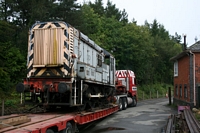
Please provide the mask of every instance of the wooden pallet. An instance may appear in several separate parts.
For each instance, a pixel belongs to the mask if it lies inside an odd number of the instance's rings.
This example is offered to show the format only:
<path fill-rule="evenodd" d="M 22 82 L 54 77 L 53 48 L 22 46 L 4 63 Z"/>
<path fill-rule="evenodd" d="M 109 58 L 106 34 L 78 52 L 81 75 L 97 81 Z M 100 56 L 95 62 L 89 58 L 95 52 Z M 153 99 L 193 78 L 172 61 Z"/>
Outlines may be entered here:
<path fill-rule="evenodd" d="M 11 126 L 14 126 L 28 122 L 32 121 L 31 120 L 30 118 L 25 115 L 20 115 L 22 116 L 16 116 L 4 118 L 0 119 L 0 129 Z"/>

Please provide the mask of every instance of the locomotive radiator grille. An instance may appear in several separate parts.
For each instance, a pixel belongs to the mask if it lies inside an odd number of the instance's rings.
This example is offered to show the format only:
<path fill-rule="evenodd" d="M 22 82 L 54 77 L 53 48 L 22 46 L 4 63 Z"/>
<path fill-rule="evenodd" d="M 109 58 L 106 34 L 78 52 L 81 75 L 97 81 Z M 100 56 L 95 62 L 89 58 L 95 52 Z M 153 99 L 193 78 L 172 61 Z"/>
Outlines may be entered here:
<path fill-rule="evenodd" d="M 69 58 L 70 52 L 69 48 L 66 47 L 68 39 L 68 33 L 65 32 L 69 29 L 66 24 L 62 23 L 45 23 L 41 24 L 37 24 L 31 31 L 31 32 L 29 40 L 28 59 L 27 65 L 28 67 L 28 72 L 27 77 L 34 76 L 60 76 L 67 75 L 70 71 L 70 67 Z"/>
<path fill-rule="evenodd" d="M 33 32 L 35 32 L 34 47 L 35 45 L 34 52 L 34 60 L 33 65 L 35 65 L 35 67 L 39 66 L 43 67 L 46 66 L 58 66 L 62 65 L 62 60 L 61 60 L 63 56 L 62 53 L 63 53 L 62 51 L 61 44 L 64 44 L 61 42 L 63 42 L 61 37 L 62 33 L 62 29 L 40 29 Z"/>

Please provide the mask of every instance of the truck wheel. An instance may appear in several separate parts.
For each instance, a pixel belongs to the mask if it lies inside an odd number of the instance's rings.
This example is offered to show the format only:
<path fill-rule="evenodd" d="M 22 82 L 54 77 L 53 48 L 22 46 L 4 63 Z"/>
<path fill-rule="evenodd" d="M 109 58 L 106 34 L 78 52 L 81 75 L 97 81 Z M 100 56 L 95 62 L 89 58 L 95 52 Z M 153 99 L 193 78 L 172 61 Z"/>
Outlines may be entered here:
<path fill-rule="evenodd" d="M 46 132 L 47 133 L 53 133 L 55 132 L 51 129 L 47 129 Z"/>
<path fill-rule="evenodd" d="M 130 107 L 135 107 L 137 104 L 136 97 L 132 97 L 132 101 L 133 101 L 130 105 Z"/>
<path fill-rule="evenodd" d="M 122 109 L 125 110 L 126 110 L 127 106 L 127 102 L 126 98 L 122 98 L 123 102 L 122 103 Z"/>
<path fill-rule="evenodd" d="M 119 111 L 123 110 L 122 109 L 123 103 L 122 98 L 119 98 Z"/>
<path fill-rule="evenodd" d="M 72 125 L 69 121 L 66 126 L 66 130 L 65 128 L 61 133 L 74 133 Z"/>
<path fill-rule="evenodd" d="M 133 106 L 131 107 L 136 107 L 137 103 L 136 97 L 132 97 L 133 103 L 132 102 Z"/>

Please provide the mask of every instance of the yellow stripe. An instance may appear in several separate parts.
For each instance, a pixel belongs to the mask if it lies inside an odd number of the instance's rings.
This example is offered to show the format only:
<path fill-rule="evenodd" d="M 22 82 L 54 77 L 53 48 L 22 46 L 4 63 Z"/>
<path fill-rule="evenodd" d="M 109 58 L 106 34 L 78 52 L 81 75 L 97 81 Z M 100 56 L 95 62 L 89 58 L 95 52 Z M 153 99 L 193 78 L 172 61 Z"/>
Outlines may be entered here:
<path fill-rule="evenodd" d="M 38 72 L 36 76 L 41 76 L 46 70 L 46 68 L 41 69 L 39 72 Z"/>

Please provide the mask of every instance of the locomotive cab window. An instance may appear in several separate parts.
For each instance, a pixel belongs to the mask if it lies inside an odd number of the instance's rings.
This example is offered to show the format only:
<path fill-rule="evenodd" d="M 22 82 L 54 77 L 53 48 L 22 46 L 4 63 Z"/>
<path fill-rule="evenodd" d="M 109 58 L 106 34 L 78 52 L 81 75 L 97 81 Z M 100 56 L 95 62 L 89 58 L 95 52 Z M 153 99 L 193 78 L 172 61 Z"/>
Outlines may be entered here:
<path fill-rule="evenodd" d="M 105 56 L 104 63 L 110 66 L 111 71 L 114 70 L 114 58 L 110 56 Z"/>
<path fill-rule="evenodd" d="M 110 63 L 110 58 L 109 57 L 105 57 L 104 62 L 105 64 L 109 65 Z"/>

